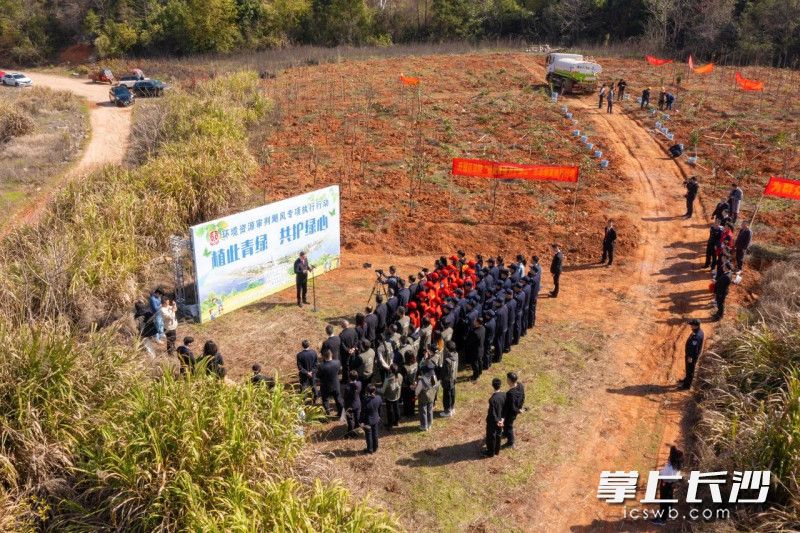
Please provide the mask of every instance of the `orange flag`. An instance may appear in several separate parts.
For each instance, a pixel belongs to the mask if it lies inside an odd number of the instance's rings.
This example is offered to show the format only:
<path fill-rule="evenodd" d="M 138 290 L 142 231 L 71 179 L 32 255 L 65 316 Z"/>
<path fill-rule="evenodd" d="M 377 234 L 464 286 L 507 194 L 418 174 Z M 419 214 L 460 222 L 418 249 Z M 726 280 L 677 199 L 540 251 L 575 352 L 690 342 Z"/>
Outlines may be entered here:
<path fill-rule="evenodd" d="M 645 56 L 646 61 L 652 65 L 657 66 L 661 66 L 672 62 L 672 60 L 670 59 L 663 59 L 657 58 L 653 56 L 649 55 Z"/>
<path fill-rule="evenodd" d="M 579 168 L 575 166 L 543 165 L 525 165 L 509 163 L 500 163 L 483 160 L 453 158 L 452 173 L 456 175 L 502 179 L 516 179 L 550 181 L 577 182 L 579 175 Z"/>
<path fill-rule="evenodd" d="M 401 73 L 400 78 L 401 83 L 405 86 L 415 86 L 419 85 L 420 81 L 421 80 L 417 77 L 404 76 Z"/>
<path fill-rule="evenodd" d="M 737 71 L 735 74 L 735 79 L 738 86 L 744 90 L 749 91 L 764 91 L 764 85 L 762 81 L 745 78 Z"/>
<path fill-rule="evenodd" d="M 800 181 L 791 180 L 784 178 L 773 176 L 772 175 L 764 191 L 764 195 L 796 200 L 800 200 Z"/>
<path fill-rule="evenodd" d="M 698 74 L 704 74 L 711 73 L 714 68 L 714 63 L 709 63 L 703 66 L 699 67 L 695 67 L 693 59 L 691 55 L 689 55 L 688 64 L 690 69 L 694 72 Z"/>

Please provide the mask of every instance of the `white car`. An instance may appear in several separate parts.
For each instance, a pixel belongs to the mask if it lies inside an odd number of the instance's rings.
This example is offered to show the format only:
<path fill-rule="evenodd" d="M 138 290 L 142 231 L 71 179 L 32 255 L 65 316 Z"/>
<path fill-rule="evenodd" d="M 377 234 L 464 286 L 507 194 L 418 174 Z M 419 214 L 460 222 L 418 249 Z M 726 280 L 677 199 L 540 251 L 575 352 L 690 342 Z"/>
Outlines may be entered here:
<path fill-rule="evenodd" d="M 5 85 L 19 87 L 26 87 L 32 86 L 33 81 L 22 73 L 6 73 L 2 78 L 2 83 Z"/>

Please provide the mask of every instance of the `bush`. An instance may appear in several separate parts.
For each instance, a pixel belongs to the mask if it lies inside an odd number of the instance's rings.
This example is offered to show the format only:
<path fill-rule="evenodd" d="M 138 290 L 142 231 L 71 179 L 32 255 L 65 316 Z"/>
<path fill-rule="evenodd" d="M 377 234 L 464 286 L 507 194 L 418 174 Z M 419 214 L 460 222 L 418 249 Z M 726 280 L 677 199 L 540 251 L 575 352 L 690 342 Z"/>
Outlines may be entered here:
<path fill-rule="evenodd" d="M 32 118 L 27 113 L 3 103 L 0 107 L 0 144 L 10 141 L 12 138 L 26 135 L 32 132 L 35 124 Z"/>
<path fill-rule="evenodd" d="M 751 314 L 748 325 L 739 330 L 729 327 L 718 334 L 714 350 L 705 354 L 701 374 L 700 421 L 697 427 L 699 467 L 702 471 L 769 469 L 774 477 L 767 504 L 762 507 L 752 506 L 742 507 L 736 517 L 738 527 L 763 530 L 790 530 L 800 526 L 800 437 L 800 296 L 800 264 L 778 264 L 765 273 L 763 284 L 763 295 Z"/>

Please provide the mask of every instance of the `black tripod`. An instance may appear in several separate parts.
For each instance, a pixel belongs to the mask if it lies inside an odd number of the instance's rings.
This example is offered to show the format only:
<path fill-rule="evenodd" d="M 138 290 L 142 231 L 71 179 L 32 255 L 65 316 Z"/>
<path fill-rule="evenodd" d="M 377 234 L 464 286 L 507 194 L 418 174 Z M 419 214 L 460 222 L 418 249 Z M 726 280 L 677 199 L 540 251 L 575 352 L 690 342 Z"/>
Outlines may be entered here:
<path fill-rule="evenodd" d="M 384 296 L 388 298 L 388 294 L 384 285 L 378 277 L 374 283 L 366 304 L 369 305 L 372 300 L 373 296 L 378 292 L 383 292 Z"/>

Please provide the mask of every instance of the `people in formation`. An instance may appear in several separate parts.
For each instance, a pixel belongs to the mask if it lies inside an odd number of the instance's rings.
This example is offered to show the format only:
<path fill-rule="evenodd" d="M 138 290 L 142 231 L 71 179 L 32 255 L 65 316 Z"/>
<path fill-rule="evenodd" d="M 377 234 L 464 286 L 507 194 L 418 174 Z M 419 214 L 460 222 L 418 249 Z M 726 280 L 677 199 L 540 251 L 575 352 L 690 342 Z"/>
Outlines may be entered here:
<path fill-rule="evenodd" d="M 376 295 L 374 302 L 356 315 L 354 327 L 345 319 L 337 336 L 333 323 L 325 326 L 326 337 L 320 348 L 322 362 L 308 340 L 303 340 L 296 356 L 299 386 L 311 402 L 320 400 L 326 414 L 335 416 L 347 424 L 347 434 L 354 437 L 362 430 L 366 443 L 365 454 L 378 451 L 380 433 L 391 432 L 404 419 L 418 419 L 420 431 L 430 431 L 434 424 L 434 410 L 441 401 L 440 417 L 453 417 L 456 412 L 459 368 L 470 368 L 472 381 L 476 381 L 518 343 L 535 324 L 537 302 L 541 286 L 542 269 L 536 256 L 529 261 L 521 253 L 508 262 L 501 256 L 468 260 L 464 251 L 437 259 L 433 269 L 423 269 L 417 274 L 401 278 L 392 267 L 383 279 L 383 294 Z M 507 447 L 515 447 L 514 421 L 524 408 L 524 388 L 516 373 L 510 371 L 506 377 L 508 392 L 500 393 L 505 402 L 496 408 L 495 433 L 491 440 L 487 429 L 487 456 L 498 455 L 503 437 Z M 554 256 L 551 271 L 557 284 L 563 259 L 559 246 L 553 245 Z M 253 383 L 260 382 L 260 367 L 254 368 Z"/>

